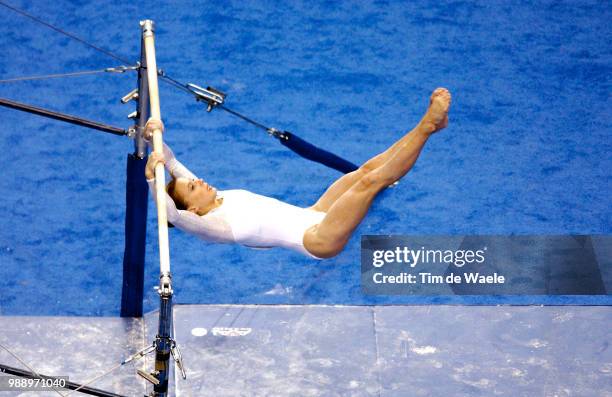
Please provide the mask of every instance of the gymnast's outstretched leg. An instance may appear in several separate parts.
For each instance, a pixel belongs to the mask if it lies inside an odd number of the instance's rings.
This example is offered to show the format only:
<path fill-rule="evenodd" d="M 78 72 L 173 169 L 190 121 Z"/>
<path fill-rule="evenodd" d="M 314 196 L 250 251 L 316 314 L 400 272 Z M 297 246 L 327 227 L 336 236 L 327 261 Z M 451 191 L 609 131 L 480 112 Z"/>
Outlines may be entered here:
<path fill-rule="evenodd" d="M 430 119 L 428 110 L 416 127 L 397 141 L 388 149 L 372 158 L 360 166 L 357 170 L 342 176 L 332 184 L 311 208 L 318 211 L 327 212 L 338 198 L 347 191 L 366 174 L 381 166 L 386 162 L 402 147 L 410 144 L 419 132 L 427 131 L 433 133 L 445 127 L 448 123 L 448 119 L 447 115 L 439 124 L 434 125 Z M 440 88 L 433 92 L 430 103 L 430 109 L 434 98 L 443 93 L 448 93 L 446 89 Z"/>
<path fill-rule="evenodd" d="M 412 168 L 428 138 L 434 133 L 445 127 L 448 123 L 447 116 L 451 98 L 450 93 L 445 89 L 436 89 L 432 95 L 429 108 L 418 126 L 409 134 L 398 142 L 389 153 L 385 152 L 369 161 L 384 159 L 385 161 L 377 167 L 365 173 L 359 178 L 333 202 L 327 210 L 327 214 L 320 224 L 313 226 L 304 233 L 304 245 L 307 250 L 314 255 L 321 258 L 328 258 L 337 255 L 344 247 L 352 234 L 366 214 L 376 195 L 383 189 L 401 178 Z"/>

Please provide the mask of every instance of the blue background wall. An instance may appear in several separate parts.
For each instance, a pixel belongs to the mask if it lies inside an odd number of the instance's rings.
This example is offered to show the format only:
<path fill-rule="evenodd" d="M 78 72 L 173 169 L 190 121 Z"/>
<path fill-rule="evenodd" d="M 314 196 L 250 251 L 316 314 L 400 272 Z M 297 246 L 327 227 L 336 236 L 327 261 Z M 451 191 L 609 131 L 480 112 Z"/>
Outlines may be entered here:
<path fill-rule="evenodd" d="M 139 53 L 139 19 L 156 20 L 158 64 L 176 79 L 214 86 L 228 93 L 228 105 L 277 128 L 288 129 L 357 163 L 383 150 L 418 121 L 434 88 L 445 85 L 453 94 L 450 127 L 429 142 L 414 170 L 397 187 L 382 194 L 342 255 L 319 263 L 284 250 L 255 251 L 240 247 L 208 244 L 175 230 L 171 232 L 171 258 L 178 303 L 411 303 L 415 298 L 374 298 L 361 295 L 359 280 L 359 235 L 364 234 L 609 234 L 612 230 L 610 207 L 612 163 L 611 153 L 611 8 L 604 1 L 567 2 L 428 1 L 416 2 L 291 2 L 280 7 L 277 2 L 138 2 L 82 1 L 29 2 L 13 0 L 12 4 L 128 59 L 137 60 Z M 0 314 L 118 315 L 119 310 L 123 240 L 125 157 L 133 149 L 132 141 L 0 108 L 0 212 Z M 220 188 L 244 188 L 304 206 L 311 205 L 339 173 L 296 157 L 264 133 L 224 113 L 207 114 L 185 94 L 163 84 L 161 100 L 168 140 L 181 160 L 202 177 Z M 0 78 L 96 69 L 119 63 L 0 6 Z M 120 105 L 119 98 L 136 86 L 134 74 L 101 75 L 0 85 L 1 96 L 126 127 L 134 105 Z M 158 271 L 155 216 L 149 217 L 145 311 L 155 309 Z M 435 298 L 432 302 L 471 301 L 456 298 Z"/>

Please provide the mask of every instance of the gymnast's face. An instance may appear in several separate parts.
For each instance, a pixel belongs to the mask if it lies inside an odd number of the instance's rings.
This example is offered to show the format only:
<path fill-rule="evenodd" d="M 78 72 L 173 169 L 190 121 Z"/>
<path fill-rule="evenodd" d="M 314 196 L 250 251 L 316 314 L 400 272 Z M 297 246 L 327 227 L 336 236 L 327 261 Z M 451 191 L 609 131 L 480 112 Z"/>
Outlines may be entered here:
<path fill-rule="evenodd" d="M 172 193 L 171 195 L 175 201 L 183 205 L 184 208 L 199 215 L 204 215 L 216 206 L 217 190 L 200 179 L 176 178 L 173 195 Z"/>

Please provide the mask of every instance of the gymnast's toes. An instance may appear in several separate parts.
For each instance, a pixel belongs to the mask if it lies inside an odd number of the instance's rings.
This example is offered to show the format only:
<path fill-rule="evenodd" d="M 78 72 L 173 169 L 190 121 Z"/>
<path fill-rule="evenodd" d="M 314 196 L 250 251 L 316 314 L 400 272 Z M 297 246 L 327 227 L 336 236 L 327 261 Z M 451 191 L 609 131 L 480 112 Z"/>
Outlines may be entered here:
<path fill-rule="evenodd" d="M 451 101 L 451 94 L 446 88 L 437 88 L 431 95 L 429 107 L 422 121 L 422 126 L 430 133 L 436 132 L 444 128 L 448 125 L 448 112 Z"/>

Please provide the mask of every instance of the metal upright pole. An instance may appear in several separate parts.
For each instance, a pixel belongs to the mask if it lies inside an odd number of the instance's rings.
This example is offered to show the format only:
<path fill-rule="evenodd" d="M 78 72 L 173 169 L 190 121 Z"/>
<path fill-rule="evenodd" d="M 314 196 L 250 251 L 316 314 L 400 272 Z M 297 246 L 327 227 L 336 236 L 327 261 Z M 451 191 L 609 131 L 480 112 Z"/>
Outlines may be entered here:
<path fill-rule="evenodd" d="M 135 154 L 140 158 L 145 158 L 147 154 L 147 145 L 143 137 L 144 129 L 146 123 L 149 117 L 149 100 L 148 79 L 147 66 L 146 51 L 144 41 L 142 38 L 141 43 L 140 67 L 138 71 L 138 123 L 137 136 L 135 140 Z"/>
<path fill-rule="evenodd" d="M 172 334 L 172 293 L 169 254 L 165 183 L 165 172 L 163 164 L 157 164 L 155 169 L 158 222 L 159 249 L 160 257 L 160 283 L 158 292 L 160 296 L 159 325 L 156 339 L 155 370 L 154 374 L 158 381 L 154 386 L 154 397 L 166 397 L 168 392 L 168 380 L 170 372 L 170 356 L 175 346 Z M 143 40 L 145 45 L 151 119 L 161 121 L 154 39 L 154 25 L 152 20 L 141 21 Z M 154 151 L 163 154 L 163 141 L 161 123 L 153 127 L 152 138 Z"/>
<path fill-rule="evenodd" d="M 141 47 L 140 66 L 138 73 L 137 115 L 138 119 L 135 138 L 135 148 L 134 153 L 127 156 L 125 243 L 123 265 L 123 278 L 121 312 L 121 317 L 143 317 L 144 274 L 148 197 L 148 186 L 144 176 L 144 172 L 147 160 L 147 145 L 143 138 L 144 128 L 149 116 L 149 99 L 146 54 L 144 43 L 144 39 L 141 39 Z"/>

